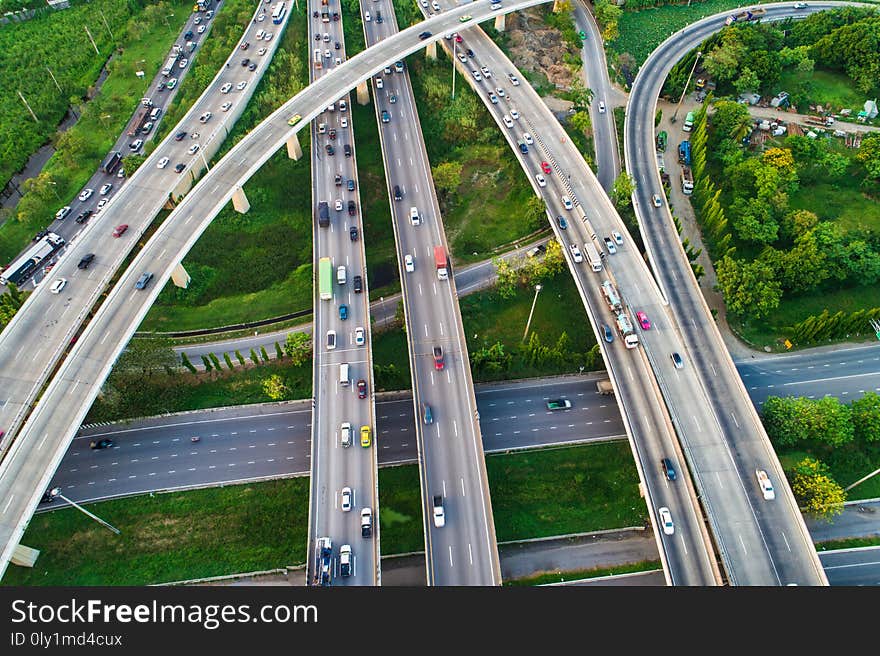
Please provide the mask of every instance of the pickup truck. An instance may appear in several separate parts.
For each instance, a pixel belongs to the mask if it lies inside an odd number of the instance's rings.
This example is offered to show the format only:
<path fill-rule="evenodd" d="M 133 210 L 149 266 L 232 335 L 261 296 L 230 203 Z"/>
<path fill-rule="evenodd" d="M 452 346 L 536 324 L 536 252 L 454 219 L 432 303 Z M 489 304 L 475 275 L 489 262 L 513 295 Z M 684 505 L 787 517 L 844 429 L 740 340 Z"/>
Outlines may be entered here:
<path fill-rule="evenodd" d="M 568 409 L 572 407 L 571 401 L 567 399 L 551 399 L 547 401 L 547 407 L 549 410 Z"/>

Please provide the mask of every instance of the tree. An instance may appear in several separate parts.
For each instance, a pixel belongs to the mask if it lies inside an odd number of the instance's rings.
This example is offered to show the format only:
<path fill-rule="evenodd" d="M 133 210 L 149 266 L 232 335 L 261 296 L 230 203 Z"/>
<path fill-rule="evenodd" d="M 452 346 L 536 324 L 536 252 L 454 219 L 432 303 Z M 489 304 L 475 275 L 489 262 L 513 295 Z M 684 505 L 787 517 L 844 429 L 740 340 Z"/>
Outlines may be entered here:
<path fill-rule="evenodd" d="M 880 395 L 868 390 L 865 395 L 851 403 L 852 416 L 855 438 L 864 443 L 880 442 Z"/>
<path fill-rule="evenodd" d="M 592 90 L 584 86 L 580 78 L 575 78 L 571 85 L 569 96 L 573 103 L 573 107 L 576 111 L 588 111 L 590 106 L 591 101 L 594 94 Z"/>
<path fill-rule="evenodd" d="M 719 286 L 723 294 L 729 311 L 740 316 L 750 316 L 757 319 L 766 316 L 778 307 L 782 292 L 780 284 L 775 278 L 773 270 L 765 263 L 758 261 L 748 263 L 725 256 L 718 263 L 716 269 Z"/>
<path fill-rule="evenodd" d="M 291 359 L 291 363 L 295 366 L 300 366 L 304 364 L 311 358 L 312 352 L 312 342 L 311 338 L 307 333 L 301 332 L 293 332 L 287 334 L 284 350 L 286 355 Z"/>
<path fill-rule="evenodd" d="M 734 87 L 738 93 L 743 94 L 747 92 L 753 92 L 760 88 L 760 84 L 761 82 L 756 72 L 748 67 L 744 67 L 739 76 L 734 83 Z"/>
<path fill-rule="evenodd" d="M 285 398 L 289 391 L 280 375 L 276 374 L 271 375 L 263 381 L 263 391 L 272 401 L 279 401 Z"/>
<path fill-rule="evenodd" d="M 251 360 L 254 365 L 258 365 L 259 363 L 259 359 L 257 354 L 253 347 L 252 349 L 251 347 L 249 356 Z"/>
<path fill-rule="evenodd" d="M 606 43 L 612 41 L 618 37 L 618 23 L 623 11 L 623 10 L 610 0 L 598 0 L 594 6 L 594 13 L 597 21 L 602 28 L 602 38 Z"/>
<path fill-rule="evenodd" d="M 798 405 L 796 397 L 784 397 L 770 396 L 765 401 L 761 411 L 763 424 L 773 444 L 782 447 L 789 447 L 798 444 L 802 439 L 802 435 L 797 425 L 796 419 L 798 410 Z"/>
<path fill-rule="evenodd" d="M 730 207 L 733 218 L 733 226 L 739 237 L 744 241 L 760 244 L 770 244 L 776 241 L 778 234 L 778 225 L 772 215 L 771 210 L 766 202 L 758 198 L 738 198 Z"/>
<path fill-rule="evenodd" d="M 858 151 L 854 158 L 864 166 L 868 178 L 880 179 L 880 134 L 876 133 L 872 133 L 864 138 Z"/>
<path fill-rule="evenodd" d="M 620 208 L 629 207 L 632 201 L 632 196 L 636 187 L 636 182 L 628 172 L 622 171 L 615 180 L 612 191 L 612 198 L 616 207 Z"/>
<path fill-rule="evenodd" d="M 275 343 L 276 357 L 279 361 L 283 359 L 284 355 L 282 348 L 279 342 L 276 341 Z"/>
<path fill-rule="evenodd" d="M 265 364 L 265 362 L 269 362 L 269 359 L 267 351 L 266 352 L 265 346 L 261 345 L 260 348 L 260 355 L 261 359 Z"/>
<path fill-rule="evenodd" d="M 751 131 L 752 120 L 746 105 L 730 101 L 717 101 L 714 106 L 714 112 L 712 116 L 713 133 L 716 141 L 720 141 L 724 139 L 731 139 L 738 142 Z"/>
<path fill-rule="evenodd" d="M 201 358 L 206 372 L 210 372 L 213 368 L 211 362 L 206 355 L 201 355 Z"/>
<path fill-rule="evenodd" d="M 516 293 L 516 289 L 518 273 L 511 265 L 507 259 L 497 257 L 493 259 L 493 264 L 496 270 L 496 289 L 500 297 L 504 299 L 512 298 Z"/>
<path fill-rule="evenodd" d="M 228 352 L 224 352 L 223 356 L 226 363 L 228 369 L 231 370 L 234 368 L 230 355 Z"/>
<path fill-rule="evenodd" d="M 578 111 L 569 118 L 571 126 L 578 131 L 585 134 L 589 134 L 592 127 L 591 120 L 588 112 L 582 111 Z"/>
<path fill-rule="evenodd" d="M 528 227 L 533 230 L 538 230 L 546 226 L 547 222 L 547 215 L 545 202 L 542 197 L 536 196 L 530 196 L 526 202 L 524 210 L 524 216 Z"/>
<path fill-rule="evenodd" d="M 442 162 L 433 168 L 432 173 L 435 186 L 438 191 L 448 194 L 455 192 L 461 183 L 462 162 Z"/>
<path fill-rule="evenodd" d="M 240 350 L 236 349 L 235 352 L 236 357 L 242 367 L 246 366 L 245 365 L 245 360 L 243 356 L 240 351 Z"/>
<path fill-rule="evenodd" d="M 196 368 L 192 363 L 187 356 L 185 352 L 181 352 L 181 359 L 182 363 L 191 373 L 196 374 L 197 372 Z"/>
<path fill-rule="evenodd" d="M 722 37 L 722 43 L 703 57 L 703 66 L 710 75 L 719 82 L 730 81 L 736 77 L 739 70 L 740 63 L 746 50 L 737 40 L 736 31 L 730 29 Z"/>
<path fill-rule="evenodd" d="M 839 484 L 830 477 L 827 465 L 815 459 L 807 457 L 796 464 L 790 474 L 792 490 L 800 505 L 809 513 L 821 519 L 830 520 L 833 516 L 841 513 L 846 498 L 846 494 Z"/>
<path fill-rule="evenodd" d="M 219 358 L 212 352 L 208 354 L 208 355 L 214 367 L 219 372 L 222 368 L 220 364 Z"/>

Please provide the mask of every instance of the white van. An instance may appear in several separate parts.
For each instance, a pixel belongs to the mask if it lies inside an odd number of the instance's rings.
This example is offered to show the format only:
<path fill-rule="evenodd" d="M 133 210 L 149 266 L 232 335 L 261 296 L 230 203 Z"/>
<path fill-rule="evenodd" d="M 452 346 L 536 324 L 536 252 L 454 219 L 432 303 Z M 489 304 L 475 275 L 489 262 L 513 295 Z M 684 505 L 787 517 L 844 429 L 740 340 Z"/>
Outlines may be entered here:
<path fill-rule="evenodd" d="M 341 363 L 339 371 L 339 384 L 347 387 L 350 383 L 349 372 L 349 363 Z"/>
<path fill-rule="evenodd" d="M 150 114 L 150 118 L 152 121 L 156 121 L 159 117 L 161 114 L 161 108 L 157 107 L 152 110 Z"/>
<path fill-rule="evenodd" d="M 256 40 L 261 40 L 265 34 L 264 30 L 261 29 L 256 32 L 255 37 Z"/>
<path fill-rule="evenodd" d="M 347 280 L 346 266 L 340 265 L 337 269 L 337 283 L 340 285 L 345 285 Z"/>
<path fill-rule="evenodd" d="M 412 225 L 419 225 L 420 221 L 420 218 L 416 207 L 411 207 L 410 212 L 410 219 Z"/>

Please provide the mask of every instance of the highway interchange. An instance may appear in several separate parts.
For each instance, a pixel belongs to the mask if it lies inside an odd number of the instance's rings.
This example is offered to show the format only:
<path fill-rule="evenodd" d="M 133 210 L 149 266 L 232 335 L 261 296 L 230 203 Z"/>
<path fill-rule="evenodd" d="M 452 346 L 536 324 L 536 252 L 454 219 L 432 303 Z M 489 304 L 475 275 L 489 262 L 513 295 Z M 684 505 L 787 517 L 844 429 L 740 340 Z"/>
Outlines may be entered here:
<path fill-rule="evenodd" d="M 4 471 L 8 471 L 11 462 L 15 463 L 15 455 L 21 451 L 16 448 L 25 441 L 22 436 L 30 437 L 38 450 L 42 449 L 46 440 L 55 440 L 49 447 L 53 462 L 57 462 L 63 453 L 64 441 L 71 438 L 80 419 L 97 392 L 95 381 L 102 381 L 112 362 L 140 320 L 176 263 L 178 253 L 183 252 L 192 244 L 216 212 L 230 197 L 236 189 L 236 182 L 241 179 L 246 179 L 266 158 L 265 152 L 273 152 L 272 144 L 266 145 L 265 141 L 273 141 L 273 133 L 262 134 L 270 130 L 274 130 L 282 135 L 289 133 L 283 126 L 298 98 L 303 97 L 303 101 L 309 109 L 302 112 L 306 116 L 310 110 L 313 116 L 318 111 L 313 108 L 322 106 L 327 101 L 329 92 L 334 91 L 319 83 L 314 85 L 293 100 L 258 127 L 229 153 L 183 201 L 178 208 L 160 229 L 136 260 L 162 260 L 167 250 L 172 250 L 156 277 L 158 281 L 145 293 L 133 293 L 127 295 L 128 304 L 125 308 L 117 307 L 123 295 L 120 291 L 122 283 L 114 290 L 87 330 L 74 347 L 68 358 L 62 366 L 58 376 L 53 380 L 33 414 L 29 423 L 18 439 L 9 458 L 3 463 Z M 671 431 L 665 416 L 661 414 L 649 421 L 647 415 L 656 409 L 662 411 L 662 407 L 657 396 L 649 386 L 643 389 L 641 393 L 630 399 L 625 398 L 632 390 L 626 388 L 639 389 L 650 376 L 635 376 L 630 372 L 626 379 L 627 383 L 623 388 L 618 380 L 618 398 L 627 412 L 627 417 L 630 422 L 630 433 L 634 439 L 634 450 L 638 457 L 642 458 L 645 472 L 648 477 L 647 484 L 652 501 L 671 495 L 676 498 L 676 502 L 667 504 L 680 510 L 681 516 L 675 518 L 677 527 L 698 524 L 698 520 L 693 506 L 688 499 L 692 495 L 683 483 L 676 491 L 663 490 L 655 481 L 650 481 L 656 474 L 654 463 L 660 458 L 656 448 L 664 449 L 662 445 L 674 443 L 670 436 Z M 552 133 L 560 134 L 561 130 L 552 118 L 548 121 L 546 108 L 535 110 L 534 114 L 527 114 L 529 107 L 537 105 L 540 101 L 528 85 L 524 85 L 522 98 L 517 101 L 527 110 L 521 112 L 526 123 L 532 127 L 532 133 L 536 135 L 542 151 L 552 163 L 559 178 L 554 175 L 551 187 L 555 190 L 561 188 L 567 189 L 574 196 L 576 207 L 589 201 L 588 207 L 603 207 L 602 217 L 614 217 L 619 230 L 625 234 L 622 225 L 613 210 L 609 208 L 607 198 L 596 190 L 598 185 L 590 172 L 578 171 L 578 167 L 585 169 L 578 155 L 574 160 L 569 147 L 564 146 L 564 138 L 559 139 L 562 146 L 552 147 L 537 135 L 544 135 L 547 140 Z M 678 583 L 700 580 L 704 582 L 713 577 L 709 567 L 698 565 L 694 556 L 697 552 L 708 551 L 705 537 L 701 533 L 699 529 L 685 530 L 678 529 L 675 541 L 663 541 L 661 552 L 666 560 L 674 560 L 670 565 L 672 572 L 681 572 L 681 578 L 672 581 Z M 630 293 L 631 297 L 647 294 L 649 298 L 655 291 L 640 289 L 636 277 L 645 278 L 643 265 L 635 253 L 628 254 L 625 247 L 617 257 L 618 261 L 628 260 L 628 265 L 623 268 L 615 267 L 615 274 L 623 272 L 618 278 L 624 282 L 620 285 L 634 291 Z M 496 71 L 506 66 L 512 66 L 500 53 L 488 39 L 474 30 L 473 46 L 480 59 Z M 602 304 L 594 285 L 588 281 L 595 279 L 591 274 L 585 275 L 572 265 L 578 285 L 590 313 L 595 317 L 600 317 Z M 606 349 L 605 355 L 608 359 L 609 367 L 614 375 L 616 365 L 623 371 L 629 371 L 630 367 L 643 368 L 648 364 L 645 360 L 635 362 L 632 356 L 637 356 L 641 350 L 621 356 Z M 187 238 L 174 238 L 174 229 L 182 229 L 178 224 L 189 214 L 183 225 L 187 225 L 192 217 L 190 206 L 200 208 L 200 226 L 194 230 L 189 229 Z M 667 344 L 675 342 L 672 326 L 664 326 L 662 321 L 655 320 L 655 328 L 661 328 L 652 332 L 651 340 L 657 339 L 662 344 L 661 349 L 668 349 Z M 358 66 L 348 66 L 348 76 L 342 75 L 343 70 L 338 70 L 337 81 L 349 88 L 360 69 L 371 70 L 369 66 Z M 434 19 L 440 32 L 455 25 L 453 21 L 461 11 L 454 10 Z M 351 64 L 360 59 L 362 63 L 366 55 L 376 55 L 377 59 L 390 63 L 388 56 L 376 53 L 393 40 L 389 38 L 385 43 L 367 53 L 363 53 L 352 59 Z M 224 176 L 223 163 L 231 160 L 238 161 L 240 169 L 246 169 L 246 174 L 239 171 L 232 177 Z M 123 276 L 123 282 L 131 283 L 141 272 L 133 265 Z M 111 357 L 99 357 L 97 345 L 104 345 L 111 333 L 114 338 L 103 350 L 111 352 Z M 585 229 L 577 222 L 573 222 L 575 229 L 568 232 L 578 233 L 578 240 L 590 239 L 581 232 Z M 204 191 L 201 195 L 208 195 L 207 203 L 200 204 L 200 191 L 211 187 L 212 177 L 219 184 L 210 191 Z M 694 381 L 673 381 L 680 391 L 683 388 L 695 389 Z M 660 316 L 661 310 L 659 299 L 654 306 L 643 304 L 642 307 L 654 307 L 652 311 L 654 317 Z M 22 501 L 17 501 L 13 495 L 7 507 L 16 501 L 16 512 L 25 513 L 26 509 L 21 507 Z M 574 171 L 580 173 L 566 183 L 564 177 L 567 171 Z M 470 11 L 475 14 L 482 10 L 487 16 L 486 7 L 470 6 Z M 657 427 L 666 426 L 665 437 L 657 435 Z M 786 581 L 796 578 L 793 571 L 783 574 Z M 54 395 L 60 398 L 54 407 L 48 400 Z M 411 40 L 416 32 L 411 27 L 406 32 Z M 4 517 L 3 525 L 4 531 L 9 528 L 8 517 Z M 551 215 L 559 210 L 556 201 L 551 207 Z M 401 48 L 387 48 L 396 57 Z M 462 365 L 462 375 L 469 377 L 469 369 Z M 798 562 L 782 564 L 793 569 L 798 566 Z M 667 382 L 663 390 L 668 396 L 671 384 Z M 503 128 L 498 111 L 493 113 L 496 119 Z M 646 449 L 650 455 L 639 455 L 639 449 Z M 417 44 L 408 48 L 407 53 L 421 47 Z M 65 377 L 65 371 L 76 371 L 75 375 Z M 748 582 L 750 573 L 745 573 L 742 582 Z M 206 218 L 201 219 L 201 214 L 209 207 Z M 31 467 L 29 476 L 33 477 L 37 471 Z M 225 195 L 215 193 L 223 186 Z M 4 552 L 4 563 L 8 556 L 9 547 Z M 659 365 L 653 361 L 652 366 L 656 372 Z M 86 357 L 77 363 L 80 354 L 91 357 Z M 70 408 L 80 408 L 80 412 L 71 412 Z M 75 363 L 80 365 L 79 370 L 71 368 Z M 30 501 L 31 508 L 36 500 L 33 496 Z M 644 414 L 644 423 L 640 425 L 640 418 Z M 141 303 L 133 303 L 136 297 L 140 299 Z M 276 149 L 280 143 L 275 139 L 274 144 Z M 522 3 L 515 6 L 525 6 L 532 3 Z M 644 440 L 644 436 L 655 436 L 648 440 Z M 43 483 L 47 482 L 47 476 L 43 474 Z M 164 248 L 160 254 L 155 253 L 159 248 Z M 685 554 L 689 553 L 690 560 L 686 561 Z M 777 582 L 782 582 L 777 571 Z M 526 168 L 526 163 L 522 157 L 521 162 Z M 457 305 L 453 305 L 457 317 Z M 175 215 L 181 220 L 174 222 Z M 645 442 L 640 443 L 639 434 Z M 474 439 L 477 449 L 480 444 Z M 757 572 L 759 578 L 765 574 Z M 489 43 L 480 43 L 481 39 Z M 661 375 L 661 387 L 664 380 Z M 39 490 L 33 494 L 39 496 Z M 724 561 L 730 568 L 730 562 Z M 598 223 L 599 219 L 591 216 Z M 41 429 L 41 422 L 46 427 Z M 39 292 L 33 296 L 40 297 Z M 376 62 L 372 60 L 374 69 Z M 650 398 L 649 404 L 644 402 Z M 79 384 L 81 391 L 76 389 Z M 645 350 L 650 355 L 650 349 Z M 516 147 L 512 141 L 511 146 Z"/>

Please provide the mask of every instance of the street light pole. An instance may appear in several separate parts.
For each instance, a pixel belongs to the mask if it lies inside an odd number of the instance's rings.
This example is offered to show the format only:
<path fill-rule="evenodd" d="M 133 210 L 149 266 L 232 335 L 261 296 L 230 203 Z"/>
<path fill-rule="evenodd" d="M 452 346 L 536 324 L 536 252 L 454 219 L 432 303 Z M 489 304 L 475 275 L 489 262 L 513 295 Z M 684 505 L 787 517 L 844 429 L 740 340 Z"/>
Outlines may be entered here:
<path fill-rule="evenodd" d="M 523 336 L 521 341 L 525 342 L 529 329 L 535 307 L 538 295 L 542 288 L 540 284 L 535 285 L 535 294 L 527 322 Z"/>
<path fill-rule="evenodd" d="M 456 41 L 453 37 L 453 48 L 452 67 L 453 71 L 452 78 L 452 99 L 454 100 L 455 96 L 455 92 L 456 66 L 455 67 L 457 45 Z"/>
<path fill-rule="evenodd" d="M 697 51 L 694 63 L 688 77 L 683 90 L 682 94 L 674 112 L 670 120 L 672 124 L 675 123 L 678 111 L 687 91 L 691 78 L 692 77 L 699 59 L 701 55 L 701 51 Z"/>

